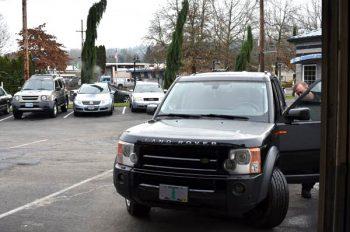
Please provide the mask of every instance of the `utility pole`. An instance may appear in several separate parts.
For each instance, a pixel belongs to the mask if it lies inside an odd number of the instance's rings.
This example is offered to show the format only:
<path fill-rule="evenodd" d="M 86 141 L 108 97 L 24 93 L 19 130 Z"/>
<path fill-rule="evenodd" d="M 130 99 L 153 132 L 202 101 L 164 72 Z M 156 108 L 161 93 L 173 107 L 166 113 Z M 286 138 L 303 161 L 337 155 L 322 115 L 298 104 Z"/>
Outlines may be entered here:
<path fill-rule="evenodd" d="M 22 11 L 23 29 L 23 44 L 24 52 L 23 57 L 24 55 L 23 71 L 24 79 L 27 80 L 29 79 L 29 51 L 28 46 L 29 46 L 28 41 L 28 37 L 27 18 L 27 0 L 22 0 Z"/>
<path fill-rule="evenodd" d="M 84 31 L 84 27 L 83 20 L 81 20 L 81 29 L 76 31 L 77 32 L 81 33 L 81 48 L 83 51 L 84 43 L 84 33 L 87 31 Z"/>
<path fill-rule="evenodd" d="M 265 29 L 264 4 L 264 0 L 259 0 L 260 2 L 260 33 L 259 50 L 259 70 L 260 72 L 264 72 L 265 70 L 264 53 L 265 47 Z"/>

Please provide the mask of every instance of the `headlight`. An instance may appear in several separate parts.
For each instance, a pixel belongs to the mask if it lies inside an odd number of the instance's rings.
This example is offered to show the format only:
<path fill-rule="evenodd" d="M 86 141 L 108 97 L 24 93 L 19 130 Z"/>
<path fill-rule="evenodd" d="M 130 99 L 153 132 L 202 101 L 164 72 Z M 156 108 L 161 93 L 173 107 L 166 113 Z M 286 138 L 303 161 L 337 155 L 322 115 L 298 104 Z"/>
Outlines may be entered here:
<path fill-rule="evenodd" d="M 133 97 L 134 101 L 143 101 L 143 98 L 141 97 Z"/>
<path fill-rule="evenodd" d="M 75 105 L 82 105 L 82 101 L 76 100 L 74 102 Z"/>
<path fill-rule="evenodd" d="M 112 102 L 110 98 L 109 100 L 102 100 L 100 103 L 100 105 L 110 104 Z"/>
<path fill-rule="evenodd" d="M 49 100 L 49 96 L 43 95 L 42 97 L 41 95 L 41 100 L 44 101 L 48 101 Z"/>
<path fill-rule="evenodd" d="M 261 173 L 261 152 L 259 148 L 251 148 L 249 149 L 239 149 L 231 150 L 229 153 L 228 158 L 224 163 L 224 169 L 228 171 L 231 174 L 254 174 Z"/>
<path fill-rule="evenodd" d="M 19 95 L 15 95 L 14 98 L 16 101 L 20 101 L 21 97 Z"/>
<path fill-rule="evenodd" d="M 136 153 L 134 151 L 134 144 L 127 143 L 122 141 L 120 141 L 118 142 L 117 155 L 117 163 L 123 165 L 127 166 L 132 167 L 138 162 L 138 157 Z"/>

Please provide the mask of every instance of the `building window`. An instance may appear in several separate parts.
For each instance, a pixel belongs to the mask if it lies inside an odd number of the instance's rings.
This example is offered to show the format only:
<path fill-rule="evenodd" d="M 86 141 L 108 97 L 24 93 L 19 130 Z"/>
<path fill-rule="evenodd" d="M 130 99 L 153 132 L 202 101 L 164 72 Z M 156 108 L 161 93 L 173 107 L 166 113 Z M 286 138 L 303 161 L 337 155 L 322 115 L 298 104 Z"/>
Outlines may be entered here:
<path fill-rule="evenodd" d="M 303 81 L 310 85 L 316 81 L 317 66 L 315 65 L 304 65 L 303 68 Z"/>

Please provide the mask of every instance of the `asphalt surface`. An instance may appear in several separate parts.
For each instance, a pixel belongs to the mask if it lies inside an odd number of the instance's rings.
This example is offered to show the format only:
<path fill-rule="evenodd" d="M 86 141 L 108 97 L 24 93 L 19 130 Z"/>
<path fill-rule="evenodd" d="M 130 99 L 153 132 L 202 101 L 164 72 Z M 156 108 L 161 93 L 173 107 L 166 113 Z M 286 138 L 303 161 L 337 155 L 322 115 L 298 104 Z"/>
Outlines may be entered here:
<path fill-rule="evenodd" d="M 131 113 L 128 109 L 118 108 L 113 116 L 101 116 L 93 115 L 76 118 L 70 113 L 59 114 L 57 118 L 53 119 L 40 115 L 28 114 L 22 121 L 15 120 L 9 115 L 0 115 L 0 232 L 10 232 L 25 231 L 42 232 L 79 231 L 90 232 L 101 231 L 105 232 L 184 231 L 257 231 L 249 225 L 244 224 L 240 219 L 230 219 L 204 211 L 178 211 L 153 208 L 150 215 L 147 219 L 132 218 L 126 211 L 124 199 L 117 194 L 113 185 L 111 172 L 116 151 L 116 143 L 121 132 L 127 128 L 145 121 L 150 117 L 144 113 Z M 287 217 L 282 225 L 271 231 L 316 231 L 317 217 L 318 192 L 317 187 L 313 190 L 313 198 L 309 200 L 300 198 L 300 185 L 290 185 L 290 206 Z"/>

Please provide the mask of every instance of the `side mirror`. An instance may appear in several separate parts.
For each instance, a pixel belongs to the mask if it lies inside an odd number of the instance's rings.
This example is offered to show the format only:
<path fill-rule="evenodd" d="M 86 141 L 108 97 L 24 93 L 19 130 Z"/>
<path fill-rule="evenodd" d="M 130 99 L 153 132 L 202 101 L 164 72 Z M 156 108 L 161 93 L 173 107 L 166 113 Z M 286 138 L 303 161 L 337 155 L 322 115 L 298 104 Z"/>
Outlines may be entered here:
<path fill-rule="evenodd" d="M 113 95 L 115 95 L 116 91 L 111 91 L 110 93 Z"/>
<path fill-rule="evenodd" d="M 146 113 L 149 115 L 153 115 L 157 109 L 158 107 L 158 105 L 152 104 L 148 105 L 147 104 Z"/>
<path fill-rule="evenodd" d="M 22 87 L 18 87 L 18 89 L 17 87 L 18 91 L 21 91 Z"/>
<path fill-rule="evenodd" d="M 295 108 L 297 109 L 293 109 L 289 110 L 289 111 L 286 116 L 289 120 L 300 120 L 305 121 L 310 120 L 310 109 L 308 108 Z"/>
<path fill-rule="evenodd" d="M 165 89 L 163 90 L 165 94 L 166 93 L 168 92 L 168 89 Z"/>

